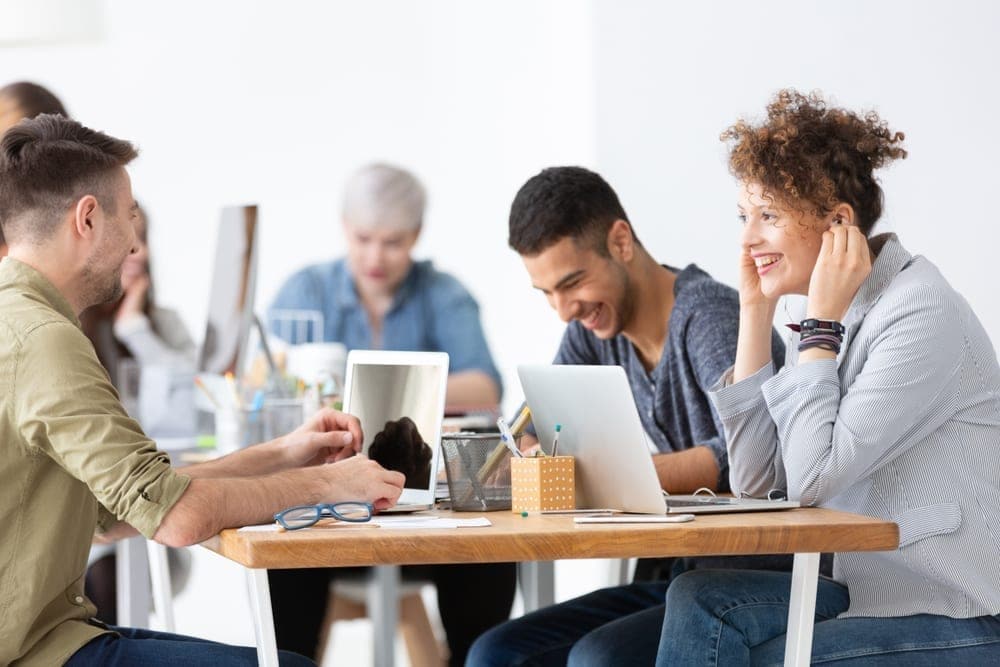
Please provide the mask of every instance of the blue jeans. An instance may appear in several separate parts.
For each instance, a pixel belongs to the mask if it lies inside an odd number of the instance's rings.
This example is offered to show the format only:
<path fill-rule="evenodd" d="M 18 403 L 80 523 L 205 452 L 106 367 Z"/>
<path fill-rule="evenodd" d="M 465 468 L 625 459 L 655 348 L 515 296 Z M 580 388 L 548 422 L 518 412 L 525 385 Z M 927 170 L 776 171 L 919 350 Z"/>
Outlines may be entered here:
<path fill-rule="evenodd" d="M 145 667 L 181 667 L 210 665 L 225 667 L 249 667 L 258 665 L 256 648 L 233 646 L 190 637 L 141 629 L 110 627 L 116 634 L 103 634 L 93 639 L 72 655 L 66 664 L 67 667 L 90 667 L 94 665 L 105 667 L 132 667 L 138 665 Z M 299 667 L 314 666 L 313 662 L 297 654 L 279 651 L 279 664 L 283 667 Z"/>
<path fill-rule="evenodd" d="M 603 589 L 553 606 L 538 610 L 487 631 L 472 646 L 466 663 L 468 667 L 511 665 L 539 666 L 556 665 L 651 665 L 656 658 L 656 640 L 663 625 L 664 597 L 669 582 L 640 583 Z"/>
<path fill-rule="evenodd" d="M 779 665 L 783 662 L 791 579 L 789 574 L 770 572 L 706 571 L 682 574 L 671 585 L 666 596 L 666 608 L 656 663 L 660 666 Z M 850 605 L 847 587 L 825 578 L 820 578 L 817 593 L 815 624 L 811 663 L 826 665 L 887 666 L 974 665 L 1000 664 L 1000 616 L 957 619 L 929 614 L 891 618 L 835 618 Z"/>

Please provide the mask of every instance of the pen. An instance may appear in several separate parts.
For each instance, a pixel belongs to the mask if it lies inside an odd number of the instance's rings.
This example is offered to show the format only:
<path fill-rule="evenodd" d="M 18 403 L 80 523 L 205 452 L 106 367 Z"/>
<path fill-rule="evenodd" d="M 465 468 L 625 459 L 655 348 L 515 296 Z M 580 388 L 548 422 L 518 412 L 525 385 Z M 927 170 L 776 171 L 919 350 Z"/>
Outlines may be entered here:
<path fill-rule="evenodd" d="M 558 446 L 559 440 L 559 436 L 561 429 L 561 424 L 555 424 L 555 431 L 553 439 L 552 450 L 552 455 L 553 457 L 557 455 Z"/>
<path fill-rule="evenodd" d="M 517 448 L 515 440 L 511 431 L 503 417 L 498 417 L 497 424 L 499 430 L 501 434 L 501 440 L 511 451 L 514 456 L 518 457 L 522 457 L 521 452 Z"/>

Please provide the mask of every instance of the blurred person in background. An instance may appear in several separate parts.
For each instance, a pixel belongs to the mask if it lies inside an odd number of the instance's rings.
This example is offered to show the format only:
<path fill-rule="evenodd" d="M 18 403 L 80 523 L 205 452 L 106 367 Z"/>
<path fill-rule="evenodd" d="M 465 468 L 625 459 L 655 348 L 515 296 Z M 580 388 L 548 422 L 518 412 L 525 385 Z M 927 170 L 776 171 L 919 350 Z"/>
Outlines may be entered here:
<path fill-rule="evenodd" d="M 4 134 L 8 129 L 23 119 L 32 118 L 42 113 L 57 114 L 68 117 L 65 107 L 55 95 L 45 88 L 37 84 L 29 82 L 15 82 L 0 88 L 0 137 Z M 0 258 L 7 255 L 7 246 L 0 226 Z"/>
<path fill-rule="evenodd" d="M 331 262 L 309 266 L 293 274 L 283 285 L 271 306 L 272 330 L 281 337 L 280 327 L 274 326 L 282 310 L 308 310 L 322 313 L 324 325 L 320 340 L 345 344 L 345 348 L 445 352 L 449 354 L 448 406 L 495 407 L 501 398 L 501 382 L 483 333 L 477 302 L 455 277 L 435 269 L 429 260 L 415 261 L 411 254 L 421 232 L 426 202 L 425 189 L 411 172 L 386 164 L 370 164 L 353 173 L 344 190 L 342 222 L 348 255 Z M 293 336 L 287 342 L 293 344 L 312 342 Z"/>

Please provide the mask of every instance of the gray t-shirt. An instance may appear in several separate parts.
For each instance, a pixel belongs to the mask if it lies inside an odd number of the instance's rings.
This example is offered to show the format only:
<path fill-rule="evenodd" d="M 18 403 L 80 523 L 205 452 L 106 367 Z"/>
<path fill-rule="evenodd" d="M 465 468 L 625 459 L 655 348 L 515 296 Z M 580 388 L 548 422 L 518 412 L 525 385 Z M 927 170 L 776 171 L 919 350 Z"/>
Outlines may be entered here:
<path fill-rule="evenodd" d="M 667 339 L 659 363 L 651 372 L 647 372 L 631 342 L 621 333 L 610 340 L 601 340 L 575 320 L 568 325 L 554 361 L 558 364 L 620 365 L 627 374 L 643 425 L 657 450 L 664 453 L 675 452 L 701 445 L 709 447 L 715 455 L 719 470 L 719 489 L 728 490 L 728 462 L 723 428 L 708 396 L 708 391 L 734 363 L 739 323 L 739 298 L 736 290 L 716 281 L 692 263 L 682 270 L 664 267 L 676 274 L 674 290 L 675 303 L 670 315 Z M 777 368 L 784 360 L 784 347 L 777 333 L 772 333 L 772 355 Z"/>

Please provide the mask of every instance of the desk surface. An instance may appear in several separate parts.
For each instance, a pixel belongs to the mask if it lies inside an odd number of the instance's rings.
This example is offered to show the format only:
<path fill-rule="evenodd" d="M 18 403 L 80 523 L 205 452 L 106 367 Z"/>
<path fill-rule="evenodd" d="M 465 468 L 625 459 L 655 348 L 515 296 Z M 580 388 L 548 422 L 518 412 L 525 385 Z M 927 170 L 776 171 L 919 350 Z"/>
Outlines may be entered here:
<path fill-rule="evenodd" d="M 692 522 L 676 524 L 574 524 L 572 516 L 522 516 L 506 511 L 483 513 L 437 511 L 433 514 L 463 518 L 486 516 L 494 523 L 491 527 L 426 530 L 386 529 L 369 525 L 353 526 L 334 525 L 293 532 L 240 532 L 230 528 L 202 545 L 249 568 L 297 568 L 372 565 L 528 561 L 585 558 L 612 558 L 711 555 L 737 555 L 892 550 L 898 548 L 898 528 L 895 523 L 816 507 L 771 512 L 700 515 Z"/>

